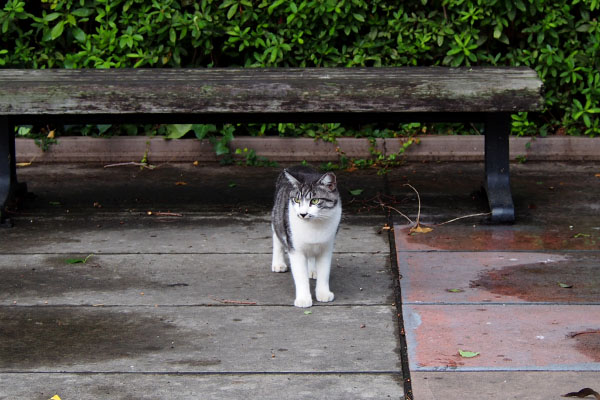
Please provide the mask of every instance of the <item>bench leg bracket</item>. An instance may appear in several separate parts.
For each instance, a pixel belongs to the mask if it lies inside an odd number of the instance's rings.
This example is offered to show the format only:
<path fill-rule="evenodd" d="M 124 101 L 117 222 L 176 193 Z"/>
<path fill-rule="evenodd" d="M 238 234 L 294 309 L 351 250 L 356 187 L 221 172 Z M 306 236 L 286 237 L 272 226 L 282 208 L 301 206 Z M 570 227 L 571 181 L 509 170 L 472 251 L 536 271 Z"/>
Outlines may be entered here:
<path fill-rule="evenodd" d="M 16 161 L 14 126 L 8 117 L 0 117 L 0 227 L 11 227 L 12 223 L 7 217 L 6 206 L 16 197 L 27 192 L 26 185 L 18 183 L 16 173 Z"/>
<path fill-rule="evenodd" d="M 491 221 L 495 223 L 507 223 L 514 222 L 515 218 L 514 207 L 510 186 L 509 165 L 509 138 L 511 126 L 511 121 L 510 114 L 503 113 L 501 114 L 487 114 L 485 121 L 485 179 L 484 188 L 487 195 L 491 213 Z"/>

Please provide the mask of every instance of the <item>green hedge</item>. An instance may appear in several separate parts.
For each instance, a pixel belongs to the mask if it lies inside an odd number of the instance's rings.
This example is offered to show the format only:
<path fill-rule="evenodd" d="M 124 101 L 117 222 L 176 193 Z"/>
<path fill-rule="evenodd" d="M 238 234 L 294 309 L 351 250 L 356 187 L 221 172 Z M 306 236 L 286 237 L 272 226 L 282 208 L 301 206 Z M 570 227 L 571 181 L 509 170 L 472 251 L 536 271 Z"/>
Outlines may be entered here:
<path fill-rule="evenodd" d="M 44 0 L 32 2 L 8 0 L 0 12 L 0 68 L 108 68 L 131 67 L 289 67 L 418 66 L 526 65 L 534 68 L 545 83 L 546 110 L 540 115 L 514 114 L 513 132 L 517 135 L 554 133 L 600 135 L 600 28 L 598 20 L 600 0 L 448 0 L 436 1 L 426 0 L 405 2 L 376 0 L 196 0 L 97 0 Z M 286 124 L 245 128 L 259 134 L 271 129 L 284 134 L 291 133 Z"/>

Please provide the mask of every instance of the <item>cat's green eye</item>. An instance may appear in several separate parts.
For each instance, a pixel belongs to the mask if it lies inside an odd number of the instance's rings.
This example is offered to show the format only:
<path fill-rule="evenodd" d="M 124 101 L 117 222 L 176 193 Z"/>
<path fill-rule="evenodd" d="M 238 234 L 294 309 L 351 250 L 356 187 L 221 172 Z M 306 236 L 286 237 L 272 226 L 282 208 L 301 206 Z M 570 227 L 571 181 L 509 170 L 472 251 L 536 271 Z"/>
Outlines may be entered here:
<path fill-rule="evenodd" d="M 320 203 L 320 199 L 316 198 L 312 198 L 310 203 L 312 204 L 310 205 L 316 205 Z"/>
<path fill-rule="evenodd" d="M 298 197 L 294 197 L 293 201 L 296 203 L 300 203 L 300 198 Z"/>

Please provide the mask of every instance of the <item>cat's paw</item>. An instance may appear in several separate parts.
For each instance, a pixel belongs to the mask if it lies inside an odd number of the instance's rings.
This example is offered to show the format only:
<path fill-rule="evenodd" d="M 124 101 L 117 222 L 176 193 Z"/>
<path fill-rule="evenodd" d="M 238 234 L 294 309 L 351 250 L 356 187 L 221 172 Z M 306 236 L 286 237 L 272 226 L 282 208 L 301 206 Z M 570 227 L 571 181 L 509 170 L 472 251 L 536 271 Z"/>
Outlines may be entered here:
<path fill-rule="evenodd" d="M 312 299 L 309 295 L 308 297 L 297 297 L 295 300 L 294 305 L 297 307 L 305 308 L 313 306 L 312 305 Z"/>
<path fill-rule="evenodd" d="M 309 278 L 312 279 L 317 279 L 317 273 L 316 269 L 309 269 L 308 274 Z"/>
<path fill-rule="evenodd" d="M 328 291 L 317 291 L 316 296 L 317 300 L 320 302 L 330 302 L 334 300 L 334 293 L 331 293 L 333 292 L 326 290 Z"/>
<path fill-rule="evenodd" d="M 286 272 L 288 269 L 287 265 L 285 264 L 273 264 L 272 267 L 272 272 L 278 272 L 278 273 L 282 272 Z"/>

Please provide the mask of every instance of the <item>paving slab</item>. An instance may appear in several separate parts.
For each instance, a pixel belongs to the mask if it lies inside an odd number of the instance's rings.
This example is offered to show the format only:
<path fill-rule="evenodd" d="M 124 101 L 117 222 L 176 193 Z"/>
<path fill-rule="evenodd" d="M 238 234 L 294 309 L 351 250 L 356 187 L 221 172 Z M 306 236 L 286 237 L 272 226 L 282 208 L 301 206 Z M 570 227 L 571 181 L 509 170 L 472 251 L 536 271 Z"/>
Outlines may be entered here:
<path fill-rule="evenodd" d="M 426 235 L 409 235 L 409 227 L 400 225 L 397 229 L 397 235 L 398 247 L 408 251 L 537 251 L 600 250 L 600 218 L 591 217 L 583 220 L 578 218 L 577 227 L 573 226 L 574 221 L 536 225 L 519 224 L 511 226 L 490 226 L 478 220 L 471 224 L 459 223 L 440 226 L 426 225 L 434 229 Z"/>
<path fill-rule="evenodd" d="M 20 398 L 31 400 L 47 400 L 57 394 L 63 399 L 96 400 L 100 398 L 152 400 L 159 399 L 203 399 L 226 400 L 248 398 L 271 400 L 287 399 L 302 400 L 313 398 L 324 398 L 334 400 L 361 399 L 399 399 L 403 395 L 398 382 L 402 379 L 396 374 L 243 374 L 101 374 L 75 374 L 69 373 L 57 374 L 35 373 L 37 374 L 15 373 L 16 374 L 0 374 L 1 400 L 8 400 Z"/>
<path fill-rule="evenodd" d="M 3 231 L 4 240 L 0 242 L 0 252 L 4 254 L 101 254 L 105 253 L 142 254 L 218 253 L 225 254 L 270 253 L 272 249 L 272 233 L 269 214 L 237 217 L 219 214 L 166 217 L 143 214 L 123 215 L 103 214 L 97 217 L 91 216 L 84 218 L 68 215 L 57 218 L 44 215 L 29 220 L 19 219 L 19 228 Z M 336 252 L 370 253 L 381 252 L 388 252 L 387 237 L 381 230 L 385 221 L 384 217 L 371 218 L 345 218 L 341 224 L 335 247 Z"/>
<path fill-rule="evenodd" d="M 600 305 L 600 252 L 448 252 L 441 254 L 434 252 L 398 252 L 399 271 L 402 276 L 402 291 L 404 304 L 503 304 L 528 303 L 569 304 L 576 303 Z"/>
<path fill-rule="evenodd" d="M 0 319 L 4 338 L 0 344 L 0 371 L 25 372 L 158 372 L 164 373 L 187 372 L 389 372 L 398 371 L 395 312 L 391 306 L 335 306 L 314 307 L 308 315 L 301 309 L 289 306 L 257 307 L 232 306 L 228 307 L 49 307 L 0 307 Z"/>
<path fill-rule="evenodd" d="M 85 257 L 78 254 L 52 254 L 0 255 L 0 305 L 102 305 L 107 306 L 130 305 L 208 305 L 231 304 L 236 301 L 262 305 L 291 305 L 294 300 L 294 283 L 290 273 L 271 273 L 271 254 L 188 254 L 101 254 L 90 257 L 86 263 L 70 264 L 66 261 L 73 257 L 81 259 Z M 336 253 L 333 259 L 331 287 L 336 296 L 335 305 L 372 305 L 391 304 L 393 294 L 388 254 Z"/>
<path fill-rule="evenodd" d="M 506 400 L 544 400 L 563 399 L 562 395 L 573 392 L 577 392 L 585 387 L 598 388 L 598 372 L 565 371 L 560 373 L 552 372 L 530 372 L 526 371 L 512 372 L 501 371 L 503 372 L 459 372 L 455 373 L 435 372 L 417 372 L 412 374 L 414 399 L 423 400 L 462 400 L 466 399 L 489 400 L 501 399 Z"/>
<path fill-rule="evenodd" d="M 454 370 L 465 371 L 502 370 L 600 371 L 600 330 L 600 314 L 598 306 L 589 305 L 427 305 L 403 305 L 403 312 L 407 339 L 412 346 L 408 351 L 413 371 Z M 473 358 L 460 357 L 459 350 L 481 353 Z"/>

